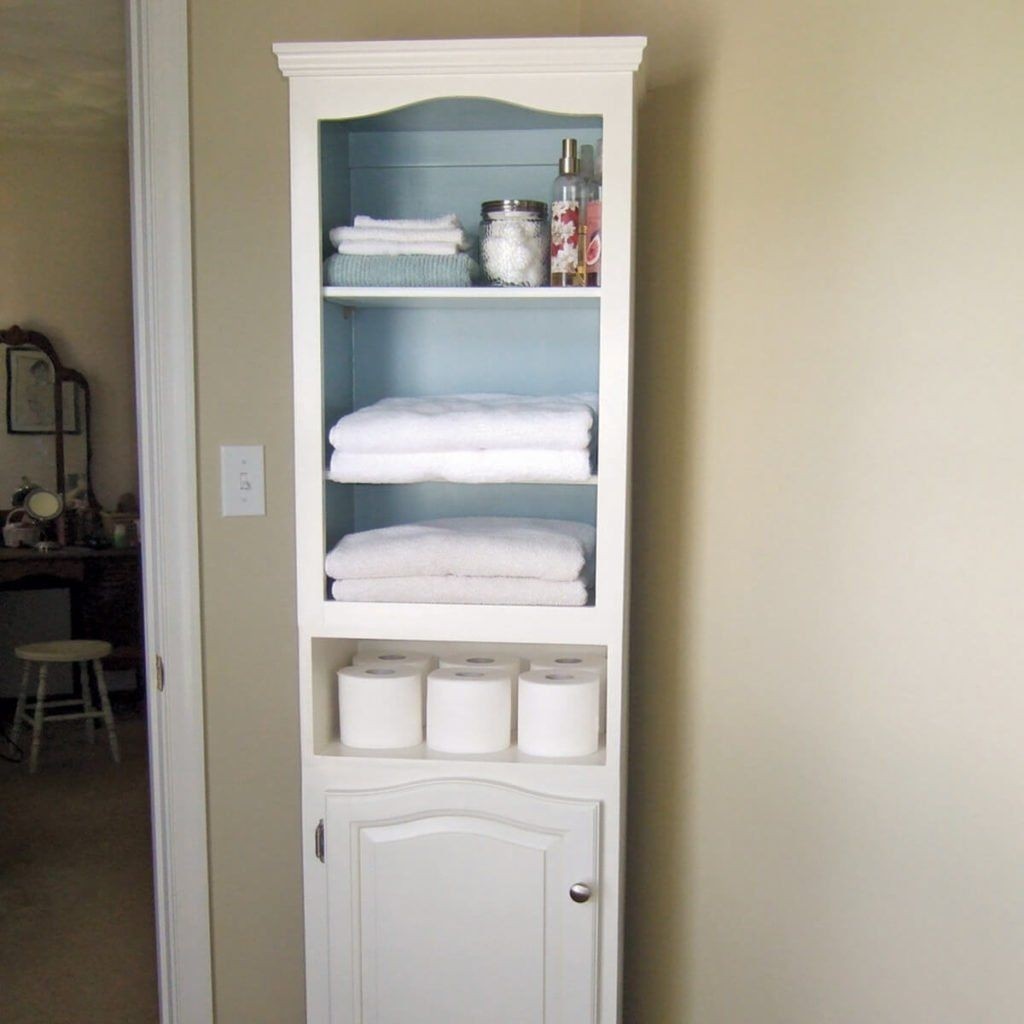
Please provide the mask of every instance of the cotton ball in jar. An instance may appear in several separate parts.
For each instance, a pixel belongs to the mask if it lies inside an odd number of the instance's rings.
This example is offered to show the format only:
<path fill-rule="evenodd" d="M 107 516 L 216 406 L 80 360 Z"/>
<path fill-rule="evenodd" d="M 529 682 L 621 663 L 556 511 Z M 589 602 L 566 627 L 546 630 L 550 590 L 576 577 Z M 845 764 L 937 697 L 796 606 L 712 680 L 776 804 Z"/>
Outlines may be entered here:
<path fill-rule="evenodd" d="M 537 287 L 546 283 L 549 240 L 546 219 L 546 205 L 530 201 L 507 200 L 484 203 L 481 230 L 481 258 L 486 277 L 492 284 Z"/>

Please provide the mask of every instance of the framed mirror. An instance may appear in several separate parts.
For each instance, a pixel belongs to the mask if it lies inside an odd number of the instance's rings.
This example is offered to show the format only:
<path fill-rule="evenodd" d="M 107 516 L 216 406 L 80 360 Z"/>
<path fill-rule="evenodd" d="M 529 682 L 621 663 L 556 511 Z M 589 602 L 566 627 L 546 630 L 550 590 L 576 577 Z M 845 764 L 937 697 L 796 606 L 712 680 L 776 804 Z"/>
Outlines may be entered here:
<path fill-rule="evenodd" d="M 90 395 L 87 379 L 80 373 L 63 365 L 50 340 L 44 334 L 14 326 L 0 332 L 0 399 L 4 407 L 0 422 L 0 508 L 13 504 L 12 496 L 23 487 L 24 482 L 55 492 L 67 501 L 74 499 L 97 508 L 91 480 Z"/>

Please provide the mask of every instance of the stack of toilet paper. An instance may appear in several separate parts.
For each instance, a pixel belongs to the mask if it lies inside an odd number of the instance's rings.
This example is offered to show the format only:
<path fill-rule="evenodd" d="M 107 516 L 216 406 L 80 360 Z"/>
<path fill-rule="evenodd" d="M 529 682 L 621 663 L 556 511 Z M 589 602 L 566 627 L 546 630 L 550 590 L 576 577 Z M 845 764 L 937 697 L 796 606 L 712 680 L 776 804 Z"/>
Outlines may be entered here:
<path fill-rule="evenodd" d="M 598 750 L 602 728 L 603 691 L 606 675 L 604 657 L 576 654 L 569 650 L 531 659 L 528 672 L 519 657 L 483 650 L 438 659 L 426 654 L 397 650 L 357 654 L 354 664 L 338 671 L 341 742 L 347 746 L 366 749 L 411 748 L 425 741 L 430 750 L 461 755 L 478 755 L 502 752 L 512 744 L 514 722 L 518 725 L 518 747 L 525 755 L 548 758 L 584 757 Z"/>

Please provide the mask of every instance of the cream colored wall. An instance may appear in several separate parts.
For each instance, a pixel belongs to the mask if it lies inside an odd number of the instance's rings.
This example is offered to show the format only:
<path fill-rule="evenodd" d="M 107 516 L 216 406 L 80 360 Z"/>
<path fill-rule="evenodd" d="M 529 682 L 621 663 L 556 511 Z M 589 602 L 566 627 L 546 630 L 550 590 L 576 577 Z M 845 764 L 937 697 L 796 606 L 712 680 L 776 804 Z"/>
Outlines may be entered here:
<path fill-rule="evenodd" d="M 286 4 L 273 0 L 223 0 L 190 4 L 190 30 L 197 376 L 200 474 L 203 622 L 215 1003 L 219 1024 L 298 1024 L 304 1016 L 301 905 L 293 517 L 292 501 L 288 135 L 287 87 L 270 49 L 273 42 L 287 40 L 519 35 L 575 33 L 577 3 L 557 7 L 534 0 L 500 6 L 465 0 L 442 3 L 384 0 L 371 4 L 320 0 Z M 218 445 L 243 442 L 266 445 L 267 517 L 223 520 L 219 514 Z"/>
<path fill-rule="evenodd" d="M 20 325 L 49 335 L 63 363 L 84 373 L 89 381 L 93 406 L 94 488 L 101 503 L 111 508 L 124 491 L 138 492 L 133 366 L 127 156 L 126 141 L 21 139 L 0 139 L 0 326 Z M 11 496 L 6 486 L 0 493 L 0 508 Z"/>
<path fill-rule="evenodd" d="M 1024 996 L 1017 955 L 1024 939 L 1022 616 L 1022 265 L 1024 152 L 1019 64 L 1024 28 L 1013 0 L 976 5 L 904 0 L 679 3 L 584 1 L 584 31 L 648 33 L 653 90 L 641 118 L 632 756 L 625 1020 L 632 1024 L 863 1024 L 953 1024 L 1017 1019 Z M 286 90 L 268 50 L 274 39 L 566 33 L 566 14 L 547 5 L 194 3 L 192 8 L 193 149 L 204 607 L 215 981 L 220 1022 L 300 1022 L 302 988 L 292 553 Z M 235 440 L 267 444 L 268 517 L 226 521 L 218 518 L 217 445 Z"/>
<path fill-rule="evenodd" d="M 633 766 L 626 1021 L 706 1024 L 952 1024 L 1017 1020 L 1024 1005 L 1024 774 L 1024 528 L 1024 127 L 1021 122 L 1024 9 L 1013 0 L 968 5 L 920 0 L 726 2 L 672 6 L 587 0 L 589 32 L 649 32 L 656 86 L 642 121 L 637 477 Z"/>

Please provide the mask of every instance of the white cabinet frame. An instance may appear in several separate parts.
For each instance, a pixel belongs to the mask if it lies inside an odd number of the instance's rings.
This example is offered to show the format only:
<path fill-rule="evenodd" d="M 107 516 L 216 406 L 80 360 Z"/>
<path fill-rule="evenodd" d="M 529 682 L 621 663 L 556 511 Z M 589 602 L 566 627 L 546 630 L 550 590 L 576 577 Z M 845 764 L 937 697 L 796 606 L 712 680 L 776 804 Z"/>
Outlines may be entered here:
<path fill-rule="evenodd" d="M 336 1002 L 348 1002 L 357 977 L 338 981 L 328 934 L 352 908 L 330 883 L 313 838 L 322 819 L 333 816 L 338 791 L 372 791 L 377 801 L 371 819 L 409 787 L 446 784 L 463 793 L 477 786 L 485 804 L 512 787 L 530 791 L 530 800 L 591 801 L 600 808 L 598 900 L 593 908 L 598 936 L 594 1011 L 587 1019 L 563 1024 L 615 1024 L 620 1020 L 621 884 L 623 867 L 629 584 L 630 403 L 631 399 L 635 118 L 644 38 L 582 38 L 277 44 L 274 49 L 289 84 L 290 107 L 296 532 L 307 976 L 307 1019 L 312 1024 L 338 1020 Z M 596 508 L 597 549 L 596 604 L 581 609 L 343 603 L 324 599 L 323 358 L 321 343 L 324 317 L 321 258 L 320 122 L 364 117 L 444 97 L 473 97 L 574 117 L 601 116 L 604 142 L 603 279 L 599 297 L 600 461 Z M 368 758 L 348 755 L 330 740 L 331 658 L 350 657 L 358 640 L 573 645 L 607 652 L 607 732 L 603 758 L 588 765 L 437 759 Z M 528 295 L 521 300 L 554 309 L 551 298 Z M 437 295 L 437 302 L 459 302 L 458 297 Z M 367 299 L 386 304 L 386 294 Z M 407 289 L 396 301 L 410 301 Z"/>

